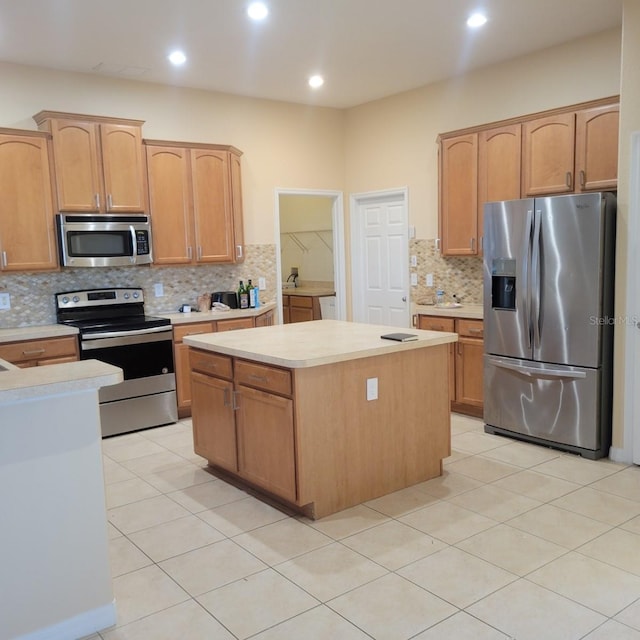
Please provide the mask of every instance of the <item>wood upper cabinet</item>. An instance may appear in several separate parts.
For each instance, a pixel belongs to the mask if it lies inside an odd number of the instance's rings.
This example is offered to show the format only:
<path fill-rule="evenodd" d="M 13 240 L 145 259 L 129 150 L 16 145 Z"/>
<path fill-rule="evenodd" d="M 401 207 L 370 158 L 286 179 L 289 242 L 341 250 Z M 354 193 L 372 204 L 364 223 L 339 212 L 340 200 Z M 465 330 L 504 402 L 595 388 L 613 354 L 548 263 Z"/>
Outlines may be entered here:
<path fill-rule="evenodd" d="M 598 107 L 577 112 L 576 117 L 576 158 L 575 162 L 576 178 L 575 191 L 583 191 L 617 189 L 618 159 L 619 113 L 619 104 L 610 106 Z"/>
<path fill-rule="evenodd" d="M 142 146 L 141 121 L 114 119 L 44 111 L 33 116 L 39 128 L 52 133 L 58 210 L 74 212 L 144 212 L 146 208 L 146 185 Z"/>
<path fill-rule="evenodd" d="M 216 145 L 193 145 L 156 141 L 145 141 L 149 190 L 149 198 L 154 244 L 154 264 L 193 264 L 238 262 L 244 259 L 239 152 L 233 148 Z"/>
<path fill-rule="evenodd" d="M 49 270 L 57 268 L 51 176 L 49 150 L 50 135 L 44 133 L 0 129 L 0 271 Z"/>
<path fill-rule="evenodd" d="M 440 157 L 440 226 L 441 250 L 443 255 L 475 255 L 477 251 L 478 228 L 477 223 L 478 199 L 477 185 L 478 159 L 478 135 L 474 133 L 441 140 Z"/>
<path fill-rule="evenodd" d="M 478 211 L 477 218 L 478 240 L 478 253 L 482 254 L 483 219 L 484 204 L 488 202 L 516 199 L 520 198 L 521 166 L 521 124 L 514 124 L 478 132 Z"/>
<path fill-rule="evenodd" d="M 531 120 L 523 124 L 522 174 L 522 197 L 567 193 L 574 192 L 575 120 L 575 113 L 571 112 Z"/>

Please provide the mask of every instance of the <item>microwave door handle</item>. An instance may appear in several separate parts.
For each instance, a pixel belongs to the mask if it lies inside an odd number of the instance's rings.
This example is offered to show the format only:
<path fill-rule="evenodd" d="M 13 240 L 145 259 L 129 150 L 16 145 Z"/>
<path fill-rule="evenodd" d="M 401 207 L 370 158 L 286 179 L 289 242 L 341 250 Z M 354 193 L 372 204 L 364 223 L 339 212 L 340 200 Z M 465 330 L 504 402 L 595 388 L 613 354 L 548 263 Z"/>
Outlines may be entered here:
<path fill-rule="evenodd" d="M 132 252 L 131 261 L 134 265 L 137 261 L 138 256 L 137 251 L 137 246 L 135 229 L 133 225 L 129 225 L 130 235 L 131 233 L 132 247 Z"/>

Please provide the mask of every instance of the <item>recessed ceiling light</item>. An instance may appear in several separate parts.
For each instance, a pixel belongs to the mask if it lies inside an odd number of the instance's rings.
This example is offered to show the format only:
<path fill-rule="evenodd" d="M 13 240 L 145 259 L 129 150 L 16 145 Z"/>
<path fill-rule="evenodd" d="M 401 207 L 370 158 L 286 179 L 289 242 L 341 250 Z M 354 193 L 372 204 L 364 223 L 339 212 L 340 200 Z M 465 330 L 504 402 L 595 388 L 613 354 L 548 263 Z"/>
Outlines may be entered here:
<path fill-rule="evenodd" d="M 174 65 L 178 66 L 184 64 L 186 61 L 186 55 L 181 51 L 178 50 L 171 53 L 168 57 L 169 61 Z"/>
<path fill-rule="evenodd" d="M 310 77 L 308 82 L 310 87 L 315 88 L 313 89 L 318 88 L 322 86 L 324 84 L 324 80 L 322 76 L 318 75 L 314 75 Z"/>
<path fill-rule="evenodd" d="M 250 18 L 254 20 L 262 20 L 266 18 L 269 12 L 268 8 L 265 3 L 261 2 L 253 2 L 248 6 L 247 13 Z"/>
<path fill-rule="evenodd" d="M 475 28 L 479 27 L 483 25 L 488 21 L 485 15 L 481 13 L 474 13 L 468 18 L 467 22 L 467 26 L 472 27 L 470 28 Z"/>

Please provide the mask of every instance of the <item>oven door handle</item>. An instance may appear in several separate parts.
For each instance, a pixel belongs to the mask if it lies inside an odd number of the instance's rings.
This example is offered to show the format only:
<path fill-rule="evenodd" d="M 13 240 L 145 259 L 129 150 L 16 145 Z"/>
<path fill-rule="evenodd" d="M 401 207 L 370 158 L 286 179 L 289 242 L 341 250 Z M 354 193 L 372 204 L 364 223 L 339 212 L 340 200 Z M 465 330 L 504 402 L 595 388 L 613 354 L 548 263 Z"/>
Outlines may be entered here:
<path fill-rule="evenodd" d="M 171 325 L 163 325 L 163 326 L 132 330 L 116 331 L 107 331 L 82 335 L 82 340 L 85 341 L 96 340 L 106 338 L 133 337 L 141 335 L 164 332 L 171 333 Z"/>

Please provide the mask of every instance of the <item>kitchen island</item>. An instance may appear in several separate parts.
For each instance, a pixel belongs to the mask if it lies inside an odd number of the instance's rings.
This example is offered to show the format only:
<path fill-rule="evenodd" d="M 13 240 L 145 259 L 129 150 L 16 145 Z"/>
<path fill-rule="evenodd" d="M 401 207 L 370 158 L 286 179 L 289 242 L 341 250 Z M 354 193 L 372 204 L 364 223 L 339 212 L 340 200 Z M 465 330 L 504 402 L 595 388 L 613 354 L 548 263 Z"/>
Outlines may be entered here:
<path fill-rule="evenodd" d="M 190 353 L 194 447 L 213 467 L 313 518 L 319 518 L 360 503 L 441 475 L 442 459 L 450 455 L 450 425 L 448 379 L 448 344 L 457 340 L 457 334 L 409 329 L 418 339 L 404 343 L 383 339 L 380 335 L 404 331 L 398 328 L 330 320 L 315 321 L 185 337 Z"/>

